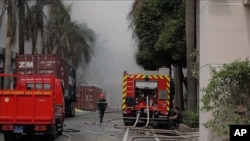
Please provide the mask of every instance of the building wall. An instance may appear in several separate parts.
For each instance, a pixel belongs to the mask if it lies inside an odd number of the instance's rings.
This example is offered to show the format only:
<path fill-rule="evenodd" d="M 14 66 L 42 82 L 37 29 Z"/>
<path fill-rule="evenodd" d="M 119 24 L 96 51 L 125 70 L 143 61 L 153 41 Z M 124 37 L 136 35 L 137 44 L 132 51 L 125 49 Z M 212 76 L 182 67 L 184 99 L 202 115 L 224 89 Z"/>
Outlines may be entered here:
<path fill-rule="evenodd" d="M 207 84 L 210 77 L 210 71 L 209 67 L 212 66 L 220 67 L 223 63 L 229 63 L 239 58 L 243 59 L 250 56 L 250 6 L 243 5 L 243 0 L 200 0 L 200 6 L 199 10 L 200 14 L 200 27 L 200 39 L 199 43 L 200 49 L 200 89 L 206 87 Z M 211 134 L 201 125 L 211 118 L 211 113 L 206 113 L 200 112 L 200 141 L 218 141 L 223 139 L 219 138 L 213 138 Z M 204 93 L 201 92 L 200 91 L 200 99 Z M 200 102 L 200 107 L 202 106 Z"/>

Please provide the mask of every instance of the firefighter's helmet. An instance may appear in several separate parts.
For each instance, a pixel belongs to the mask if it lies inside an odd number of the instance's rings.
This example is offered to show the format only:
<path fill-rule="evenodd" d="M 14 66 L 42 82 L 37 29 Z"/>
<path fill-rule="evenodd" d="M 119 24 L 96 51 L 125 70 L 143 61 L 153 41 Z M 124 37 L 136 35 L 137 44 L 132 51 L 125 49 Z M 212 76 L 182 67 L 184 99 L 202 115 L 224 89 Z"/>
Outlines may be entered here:
<path fill-rule="evenodd" d="M 104 94 L 102 92 L 99 96 L 100 99 L 104 99 Z"/>

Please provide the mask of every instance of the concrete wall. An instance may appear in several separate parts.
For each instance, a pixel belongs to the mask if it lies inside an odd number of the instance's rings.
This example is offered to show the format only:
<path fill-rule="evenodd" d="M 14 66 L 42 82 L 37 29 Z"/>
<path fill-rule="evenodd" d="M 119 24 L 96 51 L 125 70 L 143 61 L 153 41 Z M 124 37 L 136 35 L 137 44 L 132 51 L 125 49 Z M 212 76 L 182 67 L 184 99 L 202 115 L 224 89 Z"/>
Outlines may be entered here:
<path fill-rule="evenodd" d="M 225 63 L 229 63 L 239 58 L 245 59 L 243 58 L 249 57 L 250 53 L 250 6 L 244 5 L 242 0 L 200 0 L 200 45 L 200 88 L 204 88 L 208 83 L 210 76 L 210 66 L 220 66 Z M 200 141 L 218 141 L 222 138 L 213 138 L 211 134 L 201 125 L 211 118 L 211 114 L 207 113 L 200 112 Z M 200 97 L 204 94 L 200 91 Z"/>

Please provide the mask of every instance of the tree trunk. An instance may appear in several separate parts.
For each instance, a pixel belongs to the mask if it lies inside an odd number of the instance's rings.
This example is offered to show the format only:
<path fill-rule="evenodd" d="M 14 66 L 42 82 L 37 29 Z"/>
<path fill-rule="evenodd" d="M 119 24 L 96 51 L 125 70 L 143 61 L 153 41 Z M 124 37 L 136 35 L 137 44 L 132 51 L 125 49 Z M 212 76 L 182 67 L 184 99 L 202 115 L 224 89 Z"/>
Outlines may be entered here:
<path fill-rule="evenodd" d="M 36 46 L 35 50 L 36 48 L 35 53 L 40 54 L 42 53 L 42 32 L 39 30 L 38 29 L 36 42 Z"/>
<path fill-rule="evenodd" d="M 44 24 L 43 19 L 44 13 L 43 15 L 44 5 L 44 0 L 37 0 L 37 4 L 39 5 L 38 8 L 38 12 L 36 14 L 36 21 L 37 19 L 36 23 L 37 29 L 36 34 L 36 38 L 35 42 L 36 40 L 35 47 L 35 53 L 40 54 L 42 53 L 42 40 L 43 30 Z"/>
<path fill-rule="evenodd" d="M 4 69 L 4 73 L 5 73 L 9 74 L 11 71 L 11 40 L 12 24 L 12 10 L 10 10 L 8 11 L 7 20 L 7 30 L 6 34 L 5 47 L 5 58 Z M 10 78 L 5 77 L 4 82 L 4 88 L 6 89 L 10 88 Z"/>
<path fill-rule="evenodd" d="M 186 0 L 186 37 L 187 55 L 187 85 L 188 89 L 187 93 L 188 105 L 188 110 L 190 110 L 196 112 L 197 112 L 197 101 L 196 86 L 195 79 L 192 74 L 192 66 L 195 62 L 195 57 L 190 55 L 195 51 L 196 43 L 196 15 L 195 11 L 196 5 L 196 0 Z"/>
<path fill-rule="evenodd" d="M 182 73 L 182 67 L 179 65 L 178 65 L 174 67 L 174 71 L 175 87 L 175 106 L 177 106 L 181 109 L 179 110 L 184 110 L 184 99 L 183 92 Z"/>
<path fill-rule="evenodd" d="M 19 27 L 19 38 L 18 36 L 19 40 L 18 39 L 19 43 L 19 54 L 24 54 L 24 31 L 25 27 L 23 26 L 25 26 L 24 21 L 25 17 L 24 16 L 24 4 L 23 0 L 18 0 L 19 7 L 18 7 Z"/>

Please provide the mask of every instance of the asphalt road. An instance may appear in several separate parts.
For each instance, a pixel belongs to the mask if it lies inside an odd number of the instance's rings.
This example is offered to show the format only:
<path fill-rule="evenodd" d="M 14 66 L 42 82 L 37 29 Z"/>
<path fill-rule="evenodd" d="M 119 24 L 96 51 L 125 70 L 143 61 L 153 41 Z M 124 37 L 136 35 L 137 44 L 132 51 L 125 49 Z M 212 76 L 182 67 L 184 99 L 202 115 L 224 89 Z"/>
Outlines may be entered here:
<path fill-rule="evenodd" d="M 100 125 L 99 122 L 98 112 L 86 112 L 84 113 L 78 113 L 75 117 L 71 118 L 67 118 L 65 121 L 64 131 L 62 136 L 58 136 L 55 141 L 85 141 L 83 140 L 90 141 L 114 141 L 116 140 L 121 141 L 123 138 L 124 133 L 124 129 L 117 129 L 113 128 L 114 124 L 110 123 L 107 122 L 108 119 L 114 119 L 121 118 L 121 113 L 106 113 L 104 116 L 104 123 Z M 24 136 L 18 137 L 17 141 L 49 141 L 49 138 L 41 134 L 40 135 L 26 136 Z M 4 141 L 3 136 L 0 132 L 0 141 Z"/>
<path fill-rule="evenodd" d="M 104 118 L 104 123 L 100 125 L 99 120 L 98 113 L 92 112 L 93 113 L 78 115 L 73 118 L 67 119 L 65 128 L 64 133 L 70 136 L 71 137 L 71 141 L 80 141 L 84 140 L 93 141 L 132 141 L 132 137 L 137 137 L 139 138 L 133 140 L 134 141 L 160 141 L 160 139 L 156 137 L 148 138 L 148 132 L 145 132 L 141 130 L 133 130 L 130 128 L 125 128 L 121 119 L 122 117 L 122 112 L 105 113 Z"/>
<path fill-rule="evenodd" d="M 162 134 L 159 134 L 156 136 L 151 134 L 155 132 L 149 128 L 148 129 L 147 127 L 145 132 L 144 128 L 140 128 L 139 130 L 135 130 L 132 128 L 125 128 L 121 119 L 123 113 L 119 112 L 105 113 L 104 118 L 104 123 L 100 124 L 99 125 L 99 120 L 98 113 L 96 112 L 87 112 L 89 113 L 84 112 L 86 113 L 81 113 L 76 115 L 76 117 L 71 118 L 67 118 L 65 122 L 64 131 L 62 136 L 58 136 L 55 141 L 162 141 L 163 139 L 159 137 Z M 36 135 L 32 136 L 24 136 L 20 137 L 17 141 L 49 141 L 49 140 L 46 136 L 42 135 Z M 3 141 L 3 137 L 0 133 L 0 141 Z M 183 140 L 178 140 L 181 141 L 185 141 Z M 143 126 L 145 125 L 140 125 Z M 197 140 L 192 140 L 195 141 Z"/>
<path fill-rule="evenodd" d="M 92 113 L 84 114 L 80 114 L 73 118 L 68 118 L 65 123 L 66 125 L 64 129 L 64 134 L 68 135 L 71 137 L 71 141 L 81 141 L 85 140 L 90 141 L 114 141 L 116 140 L 121 141 L 123 137 L 124 131 L 123 129 L 117 129 L 113 128 L 113 124 L 106 121 L 109 119 L 114 119 L 121 118 L 121 113 L 106 113 L 104 116 L 104 121 L 100 126 L 99 121 L 98 113 L 94 112 L 90 112 Z"/>

